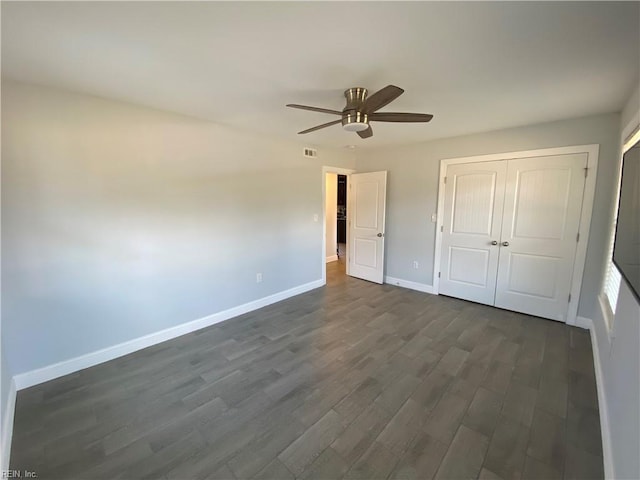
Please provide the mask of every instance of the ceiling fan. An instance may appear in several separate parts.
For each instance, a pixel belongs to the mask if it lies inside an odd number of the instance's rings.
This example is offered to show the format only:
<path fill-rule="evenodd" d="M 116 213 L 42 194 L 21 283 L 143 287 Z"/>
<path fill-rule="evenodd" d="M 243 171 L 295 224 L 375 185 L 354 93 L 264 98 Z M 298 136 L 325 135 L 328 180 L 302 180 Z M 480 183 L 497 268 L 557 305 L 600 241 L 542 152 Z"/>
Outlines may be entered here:
<path fill-rule="evenodd" d="M 381 108 L 398 98 L 405 90 L 393 85 L 388 85 L 369 97 L 367 89 L 359 87 L 351 88 L 345 91 L 346 107 L 341 111 L 295 104 L 286 104 L 287 107 L 337 115 L 342 118 L 298 132 L 300 134 L 304 134 L 337 124 L 342 122 L 343 130 L 357 132 L 361 138 L 370 138 L 373 134 L 370 124 L 371 121 L 391 122 L 429 122 L 434 116 L 430 114 L 408 113 L 376 112 Z"/>

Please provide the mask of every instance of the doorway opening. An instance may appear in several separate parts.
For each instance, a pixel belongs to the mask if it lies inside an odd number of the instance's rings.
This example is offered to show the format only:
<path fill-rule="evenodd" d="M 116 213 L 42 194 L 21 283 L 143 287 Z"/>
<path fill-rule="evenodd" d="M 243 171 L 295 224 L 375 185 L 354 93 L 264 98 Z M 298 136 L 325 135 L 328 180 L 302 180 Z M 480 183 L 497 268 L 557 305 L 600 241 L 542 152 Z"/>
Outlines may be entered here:
<path fill-rule="evenodd" d="M 349 214 L 348 197 L 348 176 L 355 171 L 334 167 L 323 167 L 323 242 L 322 275 L 323 283 L 327 283 L 327 278 L 333 281 L 348 274 L 348 221 Z"/>
<path fill-rule="evenodd" d="M 346 275 L 347 231 L 347 175 L 330 172 L 326 174 L 326 216 L 325 220 L 326 226 L 326 267 L 327 277 L 331 281 L 335 277 L 341 275 Z"/>

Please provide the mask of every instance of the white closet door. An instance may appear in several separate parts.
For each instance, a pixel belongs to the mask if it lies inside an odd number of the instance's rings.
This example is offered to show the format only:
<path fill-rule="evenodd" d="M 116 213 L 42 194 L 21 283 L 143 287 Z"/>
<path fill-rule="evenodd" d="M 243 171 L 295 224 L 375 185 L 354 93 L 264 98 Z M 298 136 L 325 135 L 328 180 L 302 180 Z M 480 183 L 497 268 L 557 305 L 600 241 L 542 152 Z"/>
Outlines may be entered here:
<path fill-rule="evenodd" d="M 505 198 L 495 303 L 498 307 L 566 322 L 580 219 L 587 161 L 587 154 L 570 154 L 553 156 L 508 160 Z"/>
<path fill-rule="evenodd" d="M 445 193 L 445 209 L 443 217 L 442 251 L 439 293 L 490 305 L 494 304 L 501 223 L 503 211 L 504 189 L 507 166 L 507 161 L 494 161 L 478 163 L 451 165 L 447 170 Z"/>

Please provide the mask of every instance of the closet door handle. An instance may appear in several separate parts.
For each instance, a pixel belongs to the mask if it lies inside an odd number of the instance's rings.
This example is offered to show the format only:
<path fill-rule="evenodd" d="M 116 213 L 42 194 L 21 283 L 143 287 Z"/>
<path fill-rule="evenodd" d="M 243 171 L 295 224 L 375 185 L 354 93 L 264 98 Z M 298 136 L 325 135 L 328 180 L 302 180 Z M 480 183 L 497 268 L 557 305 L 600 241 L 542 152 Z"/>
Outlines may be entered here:
<path fill-rule="evenodd" d="M 502 246 L 507 247 L 510 245 L 508 241 L 504 241 L 503 243 L 502 241 Z"/>
<path fill-rule="evenodd" d="M 498 242 L 494 240 L 492 242 L 491 240 L 491 245 L 496 246 L 494 245 L 498 245 Z"/>

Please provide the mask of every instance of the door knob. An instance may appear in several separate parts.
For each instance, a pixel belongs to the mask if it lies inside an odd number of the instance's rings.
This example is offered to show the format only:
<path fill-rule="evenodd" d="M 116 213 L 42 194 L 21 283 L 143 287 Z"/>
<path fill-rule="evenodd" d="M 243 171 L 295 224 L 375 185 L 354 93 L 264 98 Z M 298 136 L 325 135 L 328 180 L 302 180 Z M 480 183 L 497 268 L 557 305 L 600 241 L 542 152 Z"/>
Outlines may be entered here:
<path fill-rule="evenodd" d="M 509 246 L 509 242 L 508 241 L 504 241 L 503 243 L 502 241 L 502 246 L 508 247 Z"/>
<path fill-rule="evenodd" d="M 383 237 L 383 234 L 382 233 L 378 233 L 377 236 L 378 237 Z"/>
<path fill-rule="evenodd" d="M 498 242 L 494 240 L 495 241 L 491 241 L 491 245 L 495 245 L 494 246 L 498 244 Z"/>

